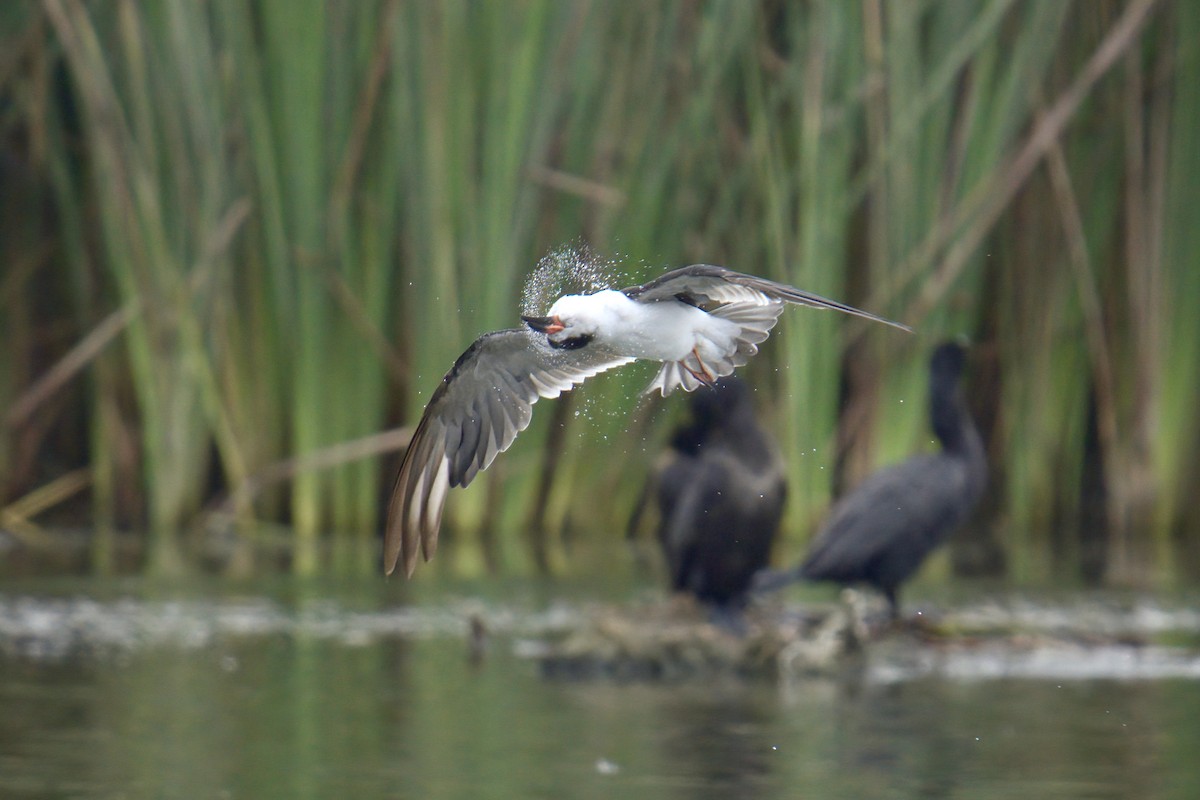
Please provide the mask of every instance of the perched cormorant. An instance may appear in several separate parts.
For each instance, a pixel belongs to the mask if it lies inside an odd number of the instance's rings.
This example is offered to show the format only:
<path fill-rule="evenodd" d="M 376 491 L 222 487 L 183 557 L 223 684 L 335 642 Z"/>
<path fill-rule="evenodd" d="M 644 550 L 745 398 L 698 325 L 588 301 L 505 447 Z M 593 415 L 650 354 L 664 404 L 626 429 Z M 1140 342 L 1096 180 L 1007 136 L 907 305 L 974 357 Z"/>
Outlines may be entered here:
<path fill-rule="evenodd" d="M 781 517 L 786 491 L 781 462 L 768 436 L 756 422 L 749 388 L 733 376 L 719 380 L 713 388 L 697 391 L 689 397 L 693 419 L 674 433 L 669 461 L 657 473 L 655 484 L 660 516 L 658 536 L 667 564 L 672 588 L 722 608 L 736 608 L 742 605 L 754 574 L 766 566 Z"/>
<path fill-rule="evenodd" d="M 929 399 L 932 428 L 943 448 L 940 453 L 919 455 L 874 473 L 835 504 L 801 565 L 792 570 L 763 574 L 755 578 L 755 591 L 770 591 L 798 579 L 835 582 L 843 584 L 868 583 L 885 594 L 893 620 L 899 616 L 898 588 L 912 576 L 930 552 L 940 544 L 965 520 L 980 498 L 987 480 L 986 458 L 981 438 L 966 408 L 958 384 L 965 362 L 965 350 L 955 343 L 946 343 L 935 349 L 930 362 Z"/>
<path fill-rule="evenodd" d="M 533 404 L 541 397 L 554 398 L 592 376 L 639 359 L 657 361 L 663 365 L 647 391 L 659 390 L 664 397 L 678 387 L 690 392 L 732 372 L 752 357 L 789 304 L 832 309 L 910 331 L 908 327 L 785 284 L 711 265 L 692 265 L 669 272 L 643 285 L 558 298 L 545 317 L 522 316 L 525 326 L 483 334 L 460 356 L 434 392 L 405 452 L 389 505 L 383 552 L 384 571 L 390 574 L 399 562 L 410 577 L 420 557 L 429 560 L 436 550 L 444 501 L 450 487 L 467 485 L 530 424 Z"/>

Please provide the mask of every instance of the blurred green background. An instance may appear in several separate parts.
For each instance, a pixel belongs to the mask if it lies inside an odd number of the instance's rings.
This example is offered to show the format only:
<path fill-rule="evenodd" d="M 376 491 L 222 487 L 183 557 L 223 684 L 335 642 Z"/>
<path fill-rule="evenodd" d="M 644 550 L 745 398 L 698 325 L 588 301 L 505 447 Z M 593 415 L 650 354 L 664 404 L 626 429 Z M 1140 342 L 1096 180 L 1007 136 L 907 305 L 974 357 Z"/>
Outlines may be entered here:
<path fill-rule="evenodd" d="M 791 486 L 782 555 L 799 553 L 834 492 L 877 466 L 930 446 L 924 399 L 927 352 L 941 337 L 967 335 L 974 343 L 968 395 L 988 443 L 994 477 L 984 506 L 947 561 L 957 572 L 1154 586 L 1200 578 L 1200 426 L 1196 406 L 1200 375 L 1200 3 L 1094 0 L 747 2 L 412 2 L 44 0 L 0 3 L 0 525 L 26 554 L 51 549 L 52 531 L 82 530 L 70 569 L 172 571 L 198 554 L 217 569 L 242 570 L 279 562 L 299 572 L 375 570 L 382 511 L 405 436 L 443 372 L 478 333 L 515 324 L 525 282 L 542 258 L 560 266 L 589 251 L 627 285 L 690 262 L 709 262 L 791 283 L 914 325 L 915 337 L 804 309 L 789 312 L 745 374 L 785 454 Z M 637 400 L 652 371 L 629 368 L 539 408 L 532 427 L 471 489 L 451 495 L 438 570 L 568 569 L 574 542 L 619 547 L 626 518 L 680 403 Z"/>

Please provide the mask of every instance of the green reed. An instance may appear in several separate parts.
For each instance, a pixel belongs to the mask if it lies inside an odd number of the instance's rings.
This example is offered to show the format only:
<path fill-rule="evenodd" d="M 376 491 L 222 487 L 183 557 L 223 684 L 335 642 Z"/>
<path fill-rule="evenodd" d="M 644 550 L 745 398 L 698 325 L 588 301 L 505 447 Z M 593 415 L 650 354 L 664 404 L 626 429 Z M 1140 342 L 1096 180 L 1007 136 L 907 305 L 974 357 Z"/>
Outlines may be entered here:
<path fill-rule="evenodd" d="M 1075 570 L 1083 548 L 1085 455 L 1101 468 L 1109 578 L 1135 582 L 1174 561 L 1172 543 L 1196 539 L 1188 501 L 1197 484 L 1194 388 L 1200 367 L 1200 330 L 1186 298 L 1197 297 L 1195 210 L 1198 17 L 1189 4 L 996 0 L 984 3 L 830 2 L 769 6 L 726 0 L 705 4 L 298 2 L 46 2 L 0 16 L 0 36 L 20 57 L 0 62 L 6 126 L 23 129 L 56 211 L 52 257 L 8 258 L 0 283 L 7 337 L 0 345 L 0 401 L 16 404 L 37 376 L 30 355 L 45 330 L 60 358 L 74 343 L 99 343 L 53 393 L 83 418 L 87 441 L 65 457 L 91 469 L 90 511 L 105 525 L 134 524 L 152 531 L 156 563 L 169 563 L 180 527 L 286 521 L 295 530 L 294 568 L 316 571 L 325 538 L 357 540 L 347 570 L 366 566 L 396 459 L 372 456 L 322 469 L 281 469 L 394 425 L 411 425 L 452 360 L 481 332 L 514 325 L 524 282 L 542 256 L 567 247 L 589 247 L 628 283 L 698 260 L 784 280 L 915 325 L 915 337 L 818 311 L 790 310 L 746 373 L 789 465 L 786 554 L 801 550 L 834 493 L 878 466 L 929 446 L 924 393 L 927 352 L 942 337 L 964 335 L 976 341 L 976 367 L 993 366 L 1000 383 L 977 401 L 990 420 L 995 519 L 986 522 L 1019 577 Z M 638 398 L 653 370 L 633 367 L 595 380 L 567 400 L 541 404 L 529 432 L 446 511 L 447 569 L 559 567 L 567 556 L 564 534 L 618 540 L 633 501 L 683 401 Z M 41 274 L 65 276 L 45 320 L 21 311 Z M 42 411 L 11 425 L 0 455 L 36 426 L 62 424 Z M 35 482 L 26 467 L 0 471 L 8 501 Z M 38 246 L 11 239 L 7 249 L 35 255 Z"/>

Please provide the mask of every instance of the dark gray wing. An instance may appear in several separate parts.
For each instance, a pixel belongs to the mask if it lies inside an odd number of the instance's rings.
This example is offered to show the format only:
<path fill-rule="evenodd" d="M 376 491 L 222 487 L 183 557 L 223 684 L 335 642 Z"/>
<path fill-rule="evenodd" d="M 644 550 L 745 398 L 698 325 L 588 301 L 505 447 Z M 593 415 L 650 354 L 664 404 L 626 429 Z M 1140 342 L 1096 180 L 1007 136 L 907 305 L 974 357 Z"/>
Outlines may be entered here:
<path fill-rule="evenodd" d="M 427 561 L 435 553 L 444 501 L 450 486 L 465 486 L 501 452 L 505 451 L 531 420 L 533 404 L 541 397 L 555 397 L 594 375 L 633 360 L 591 346 L 569 351 L 554 350 L 537 342 L 526 329 L 510 329 L 482 335 L 459 357 L 431 398 L 407 448 L 390 501 L 384 547 L 384 570 L 390 575 L 401 556 L 406 574 L 411 576 L 420 552 Z"/>
<path fill-rule="evenodd" d="M 679 299 L 701 307 L 709 303 L 741 303 L 762 304 L 774 301 L 781 301 L 818 308 L 829 308 L 912 332 L 908 326 L 883 318 L 842 303 L 787 285 L 713 265 L 691 265 L 667 273 L 654 280 L 640 286 L 629 287 L 622 290 L 629 298 L 645 302 Z"/>
<path fill-rule="evenodd" d="M 872 573 L 895 573 L 900 583 L 918 567 L 925 556 L 946 538 L 974 504 L 967 491 L 969 476 L 960 462 L 943 454 L 929 454 L 913 457 L 900 464 L 879 470 L 836 503 L 813 543 L 800 569 L 801 574 L 808 578 L 846 581 L 867 580 Z"/>

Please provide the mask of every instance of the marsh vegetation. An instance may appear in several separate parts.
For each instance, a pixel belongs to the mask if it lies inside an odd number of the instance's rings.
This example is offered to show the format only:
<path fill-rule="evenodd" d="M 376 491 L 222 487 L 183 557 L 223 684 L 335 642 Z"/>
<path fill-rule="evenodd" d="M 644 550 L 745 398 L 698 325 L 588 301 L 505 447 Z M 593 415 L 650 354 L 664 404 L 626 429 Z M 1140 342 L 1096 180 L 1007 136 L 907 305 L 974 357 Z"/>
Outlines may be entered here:
<path fill-rule="evenodd" d="M 974 340 L 968 392 L 988 446 L 993 478 L 981 512 L 954 551 L 958 571 L 1155 584 L 1197 577 L 1200 353 L 1200 229 L 1194 219 L 1200 182 L 1200 7 L 1190 2 L 998 0 L 983 3 L 863 2 L 504 3 L 284 0 L 144 3 L 47 0 L 0 5 L 0 248 L 0 527 L 35 549 L 48 527 L 85 525 L 89 570 L 116 569 L 118 531 L 135 532 L 150 570 L 171 569 L 188 531 L 233 538 L 220 563 L 253 567 L 276 529 L 296 572 L 375 570 L 380 513 L 406 433 L 442 374 L 477 333 L 515 324 L 525 281 L 540 260 L 587 250 L 627 283 L 690 262 L 715 263 L 795 284 L 913 325 L 919 333 L 902 341 L 827 313 L 789 313 L 746 374 L 787 461 L 789 488 L 783 549 L 798 554 L 835 493 L 879 465 L 928 448 L 923 391 L 929 346 L 950 334 Z M 636 402 L 648 373 L 610 375 L 537 414 L 531 431 L 447 511 L 450 571 L 562 569 L 570 541 L 616 539 L 675 409 Z"/>

